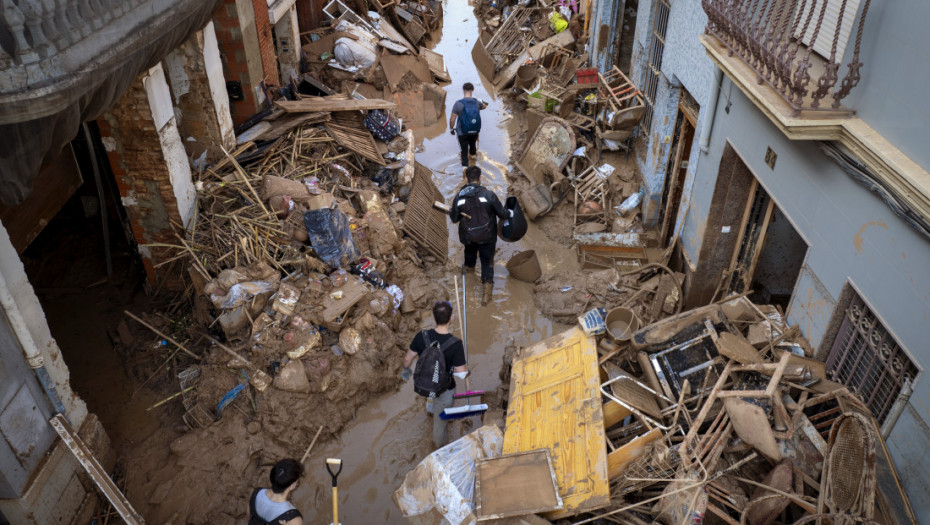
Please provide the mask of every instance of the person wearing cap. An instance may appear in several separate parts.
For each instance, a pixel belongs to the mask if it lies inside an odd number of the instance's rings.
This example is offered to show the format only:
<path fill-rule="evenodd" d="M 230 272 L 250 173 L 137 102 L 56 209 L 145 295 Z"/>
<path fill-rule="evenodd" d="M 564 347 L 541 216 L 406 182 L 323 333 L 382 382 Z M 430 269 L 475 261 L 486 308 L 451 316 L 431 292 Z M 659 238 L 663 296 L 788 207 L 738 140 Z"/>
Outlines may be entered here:
<path fill-rule="evenodd" d="M 441 349 L 444 345 L 443 354 L 444 359 L 451 372 L 449 381 L 444 389 L 433 398 L 427 398 L 427 411 L 433 414 L 433 442 L 437 449 L 445 445 L 447 438 L 447 421 L 441 419 L 440 415 L 445 409 L 453 406 L 456 387 L 455 378 L 464 379 L 468 376 L 469 372 L 466 361 L 464 347 L 461 340 L 450 334 L 450 325 L 453 308 L 448 301 L 440 301 L 434 304 L 432 311 L 436 328 L 419 332 L 413 339 L 404 358 L 401 378 L 405 381 L 409 380 L 413 374 L 411 366 L 416 358 L 427 348 L 428 342 L 440 344 Z M 455 340 L 450 344 L 446 344 L 449 340 Z"/>

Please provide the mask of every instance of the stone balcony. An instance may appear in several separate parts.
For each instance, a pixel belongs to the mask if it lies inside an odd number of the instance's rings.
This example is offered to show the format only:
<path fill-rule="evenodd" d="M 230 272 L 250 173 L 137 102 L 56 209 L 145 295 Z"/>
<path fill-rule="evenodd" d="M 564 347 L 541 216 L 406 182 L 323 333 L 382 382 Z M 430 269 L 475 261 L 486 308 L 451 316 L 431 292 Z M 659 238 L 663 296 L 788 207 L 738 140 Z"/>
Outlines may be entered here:
<path fill-rule="evenodd" d="M 5 204 L 15 205 L 25 197 L 43 159 L 54 155 L 76 135 L 81 122 L 95 119 L 117 100 L 139 74 L 156 64 L 168 53 L 208 23 L 221 0 L 0 0 L 0 136 L 5 137 L 0 143 L 0 198 Z"/>

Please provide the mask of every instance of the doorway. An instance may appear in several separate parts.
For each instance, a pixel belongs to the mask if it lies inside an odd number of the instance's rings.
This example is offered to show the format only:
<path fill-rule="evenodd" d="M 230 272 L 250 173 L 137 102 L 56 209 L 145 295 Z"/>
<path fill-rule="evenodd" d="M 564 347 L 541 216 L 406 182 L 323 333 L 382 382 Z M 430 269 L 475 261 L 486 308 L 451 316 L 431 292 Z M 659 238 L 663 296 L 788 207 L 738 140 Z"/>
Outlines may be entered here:
<path fill-rule="evenodd" d="M 659 239 L 661 246 L 667 246 L 672 238 L 680 207 L 684 182 L 688 169 L 691 150 L 693 142 L 699 106 L 685 89 L 681 88 L 676 122 L 671 149 L 665 177 L 660 208 L 660 215 L 658 223 L 660 224 Z"/>
<path fill-rule="evenodd" d="M 731 145 L 727 144 L 723 153 L 708 213 L 697 266 L 689 277 L 685 306 L 690 307 L 705 305 L 729 293 L 751 292 L 750 299 L 761 304 L 775 304 L 787 309 L 808 250 L 808 245 L 770 195 Z"/>

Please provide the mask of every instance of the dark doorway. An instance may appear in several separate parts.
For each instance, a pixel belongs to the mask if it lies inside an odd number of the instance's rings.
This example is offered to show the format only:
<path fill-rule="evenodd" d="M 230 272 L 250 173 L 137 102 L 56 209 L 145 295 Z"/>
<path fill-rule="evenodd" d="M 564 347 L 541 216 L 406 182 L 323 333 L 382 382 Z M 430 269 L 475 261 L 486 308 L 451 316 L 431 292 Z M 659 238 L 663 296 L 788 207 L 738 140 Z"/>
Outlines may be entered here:
<path fill-rule="evenodd" d="M 125 370 L 126 356 L 118 354 L 114 348 L 118 324 L 123 316 L 122 312 L 138 301 L 147 300 L 143 292 L 144 272 L 135 247 L 127 241 L 120 198 L 95 128 L 91 127 L 91 136 L 97 147 L 89 147 L 82 131 L 70 145 L 83 182 L 48 221 L 44 228 L 20 254 L 26 272 L 40 302 L 50 330 L 69 369 L 72 389 L 85 401 L 89 410 L 97 415 L 115 445 L 126 436 L 124 431 L 134 426 L 123 421 L 133 388 Z M 98 188 L 90 155 L 96 155 L 102 188 Z M 106 213 L 109 225 L 106 238 L 103 233 L 102 217 Z M 107 241 L 109 245 L 110 276 L 108 276 Z M 53 187 L 42 191 L 55 191 Z"/>
<path fill-rule="evenodd" d="M 797 232 L 777 205 L 773 211 L 763 247 L 751 280 L 751 287 L 759 303 L 778 305 L 787 310 L 809 246 Z"/>

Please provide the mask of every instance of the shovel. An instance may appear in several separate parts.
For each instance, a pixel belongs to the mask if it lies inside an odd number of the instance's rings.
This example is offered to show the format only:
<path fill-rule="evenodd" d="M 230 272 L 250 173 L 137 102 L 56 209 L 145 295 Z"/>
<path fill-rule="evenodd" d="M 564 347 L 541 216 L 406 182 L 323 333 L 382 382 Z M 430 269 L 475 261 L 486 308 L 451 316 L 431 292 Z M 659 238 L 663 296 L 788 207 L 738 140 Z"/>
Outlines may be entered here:
<path fill-rule="evenodd" d="M 201 334 L 220 348 L 229 354 L 245 363 L 252 371 L 252 373 L 249 379 L 250 384 L 256 388 L 260 392 L 264 392 L 271 383 L 271 378 L 266 373 L 259 369 L 249 361 L 215 339 L 205 334 Z"/>
<path fill-rule="evenodd" d="M 342 459 L 328 458 L 326 460 L 326 467 L 332 479 L 333 517 L 333 521 L 330 525 L 341 525 L 338 520 L 338 484 L 337 479 L 342 469 Z M 334 473 L 330 465 L 338 467 L 335 473 Z"/>

